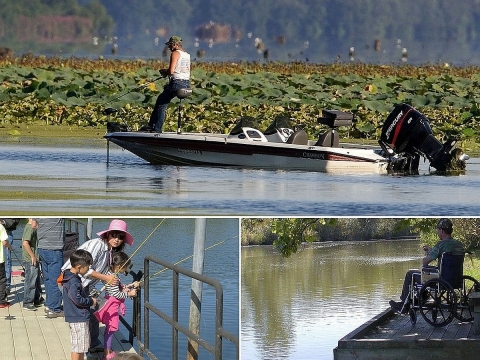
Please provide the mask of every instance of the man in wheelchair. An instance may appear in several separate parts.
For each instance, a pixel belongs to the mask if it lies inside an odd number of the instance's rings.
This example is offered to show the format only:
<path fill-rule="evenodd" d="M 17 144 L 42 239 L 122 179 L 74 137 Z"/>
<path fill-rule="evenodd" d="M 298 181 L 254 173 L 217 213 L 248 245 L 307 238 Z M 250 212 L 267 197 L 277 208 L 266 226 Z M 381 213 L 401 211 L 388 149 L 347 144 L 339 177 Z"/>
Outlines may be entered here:
<path fill-rule="evenodd" d="M 441 260 L 443 253 L 450 253 L 454 255 L 464 255 L 464 247 L 461 242 L 452 238 L 453 226 L 452 222 L 449 219 L 443 218 L 438 221 L 436 226 L 436 230 L 440 240 L 436 244 L 433 248 L 424 247 L 425 255 L 423 259 L 423 268 L 430 267 L 437 269 L 441 269 Z M 401 301 L 397 302 L 393 300 L 390 300 L 389 304 L 394 311 L 403 313 L 407 313 L 409 309 L 408 306 L 404 306 L 404 304 L 409 304 L 404 301 L 409 297 L 412 281 L 421 285 L 421 270 L 413 269 L 406 273 L 401 295 L 400 296 Z M 437 267 L 433 267 L 428 264 L 437 259 Z"/>

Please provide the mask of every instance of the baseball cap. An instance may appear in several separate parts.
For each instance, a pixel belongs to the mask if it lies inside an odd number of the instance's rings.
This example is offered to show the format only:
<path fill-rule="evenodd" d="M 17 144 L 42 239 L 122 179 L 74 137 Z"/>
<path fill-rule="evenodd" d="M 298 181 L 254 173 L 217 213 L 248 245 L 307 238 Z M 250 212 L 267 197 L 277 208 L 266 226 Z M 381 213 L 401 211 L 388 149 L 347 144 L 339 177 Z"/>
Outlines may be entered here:
<path fill-rule="evenodd" d="M 173 36 L 168 40 L 169 41 L 164 44 L 167 45 L 168 45 L 176 43 L 182 43 L 182 41 L 181 37 L 177 36 Z"/>

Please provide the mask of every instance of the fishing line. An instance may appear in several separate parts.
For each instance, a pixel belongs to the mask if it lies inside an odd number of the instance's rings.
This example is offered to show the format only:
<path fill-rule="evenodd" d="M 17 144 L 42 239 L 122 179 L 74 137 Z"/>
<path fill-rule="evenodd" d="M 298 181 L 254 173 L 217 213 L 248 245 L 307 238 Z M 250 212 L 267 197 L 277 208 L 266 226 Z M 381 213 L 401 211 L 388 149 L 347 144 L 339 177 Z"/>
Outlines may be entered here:
<path fill-rule="evenodd" d="M 108 104 L 134 91 L 139 90 L 155 82 L 156 81 L 161 79 L 165 77 L 163 76 L 161 76 L 147 83 L 141 85 L 137 87 L 132 89 L 127 92 L 109 100 L 106 102 L 100 105 L 101 106 L 103 107 Z"/>
<path fill-rule="evenodd" d="M 206 251 L 225 242 L 225 240 L 223 240 L 204 249 L 204 251 Z M 174 265 L 177 265 L 193 257 L 194 256 L 193 254 L 176 262 Z M 167 268 L 165 268 L 149 276 L 148 279 L 150 279 L 155 276 L 169 269 Z M 145 281 L 145 279 L 144 279 L 140 281 L 138 282 L 141 283 Z"/>
<path fill-rule="evenodd" d="M 160 222 L 151 232 L 145 239 L 130 256 L 127 260 L 126 263 L 128 263 L 132 258 L 140 249 L 150 238 L 154 233 L 163 223 L 166 219 L 167 218 L 163 218 Z M 104 290 L 105 291 L 107 284 L 108 286 L 113 279 L 113 278 L 107 282 L 99 291 L 101 294 Z M 122 271 L 124 267 L 123 264 L 113 275 L 116 277 L 118 273 Z"/>

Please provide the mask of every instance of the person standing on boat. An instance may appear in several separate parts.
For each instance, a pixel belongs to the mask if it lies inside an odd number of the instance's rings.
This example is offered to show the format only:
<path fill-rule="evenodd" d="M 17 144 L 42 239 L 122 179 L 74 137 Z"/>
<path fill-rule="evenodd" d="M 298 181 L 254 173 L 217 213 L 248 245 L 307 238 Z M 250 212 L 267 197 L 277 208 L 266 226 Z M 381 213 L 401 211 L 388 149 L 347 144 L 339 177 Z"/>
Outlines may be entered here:
<path fill-rule="evenodd" d="M 464 254 L 464 247 L 461 242 L 452 238 L 453 224 L 450 219 L 442 218 L 437 223 L 436 229 L 439 240 L 433 248 L 425 247 L 423 248 L 425 252 L 425 256 L 422 261 L 424 267 L 428 266 L 432 261 L 437 260 L 439 266 L 443 252 L 449 252 L 455 255 L 459 255 Z M 401 297 L 400 295 L 401 302 L 397 302 L 393 300 L 390 300 L 389 304 L 394 311 L 407 313 L 408 308 L 403 306 L 406 298 L 409 296 L 409 291 L 412 280 L 412 277 L 416 284 L 421 282 L 421 272 L 417 269 L 413 269 L 406 272 Z"/>
<path fill-rule="evenodd" d="M 182 39 L 178 36 L 173 36 L 165 43 L 171 52 L 169 66 L 167 69 L 158 70 L 162 76 L 169 77 L 169 82 L 165 86 L 163 92 L 159 95 L 147 126 L 142 127 L 141 130 L 148 131 L 155 131 L 161 134 L 166 114 L 166 110 L 171 100 L 176 96 L 177 90 L 190 87 L 190 54 L 185 51 L 182 47 Z"/>

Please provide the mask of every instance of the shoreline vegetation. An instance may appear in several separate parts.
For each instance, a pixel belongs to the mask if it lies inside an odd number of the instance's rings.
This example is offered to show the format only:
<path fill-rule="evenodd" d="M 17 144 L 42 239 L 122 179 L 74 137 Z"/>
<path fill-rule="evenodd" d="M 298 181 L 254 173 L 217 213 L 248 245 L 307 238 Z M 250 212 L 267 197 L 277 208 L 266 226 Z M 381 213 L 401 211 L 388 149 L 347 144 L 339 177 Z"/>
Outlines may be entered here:
<path fill-rule="evenodd" d="M 381 218 L 298 218 L 290 219 L 276 218 L 256 219 L 242 219 L 241 246 L 271 246 L 279 252 L 284 257 L 294 256 L 296 252 L 312 246 L 333 246 L 354 243 L 381 241 L 418 241 L 419 247 L 419 259 L 425 255 L 422 249 L 426 244 L 432 248 L 439 239 L 435 229 L 438 219 L 432 218 L 419 219 Z M 464 273 L 480 280 L 480 240 L 478 234 L 480 219 L 470 219 L 452 219 L 454 226 L 453 238 L 460 240 L 471 254 L 466 256 L 464 264 Z"/>
<path fill-rule="evenodd" d="M 380 135 L 382 125 L 395 103 L 405 102 L 415 107 L 429 119 L 435 135 L 440 139 L 451 137 L 460 139 L 458 146 L 470 155 L 480 154 L 480 110 L 477 106 L 476 92 L 480 78 L 480 68 L 476 66 L 454 67 L 443 64 L 409 65 L 381 65 L 357 63 L 316 64 L 303 62 L 223 62 L 217 63 L 196 61 L 192 66 L 192 86 L 195 92 L 184 104 L 183 131 L 227 133 L 240 117 L 249 116 L 258 120 L 260 129 L 265 129 L 276 116 L 288 116 L 298 125 L 303 126 L 312 139 L 326 128 L 317 122 L 322 110 L 328 108 L 349 111 L 355 114 L 354 127 L 346 129 L 339 128 L 340 137 L 346 141 L 375 144 Z M 21 57 L 0 60 L 0 110 L 2 114 L 0 122 L 0 136 L 21 139 L 26 136 L 62 138 L 69 137 L 101 138 L 106 130 L 107 117 L 102 114 L 103 104 L 120 109 L 124 120 L 134 131 L 147 122 L 157 96 L 165 80 L 158 80 L 158 69 L 167 66 L 163 60 L 127 60 L 68 58 L 25 55 Z M 177 123 L 175 100 L 169 107 L 164 131 L 175 131 Z"/>

